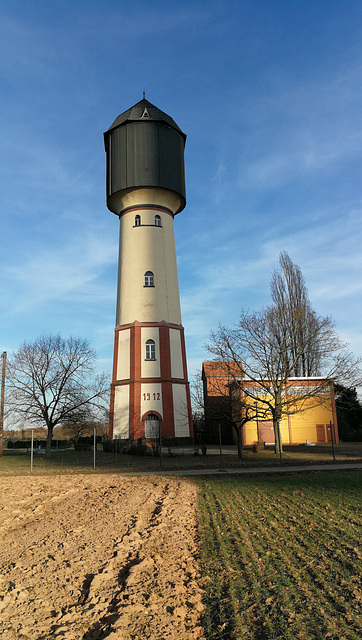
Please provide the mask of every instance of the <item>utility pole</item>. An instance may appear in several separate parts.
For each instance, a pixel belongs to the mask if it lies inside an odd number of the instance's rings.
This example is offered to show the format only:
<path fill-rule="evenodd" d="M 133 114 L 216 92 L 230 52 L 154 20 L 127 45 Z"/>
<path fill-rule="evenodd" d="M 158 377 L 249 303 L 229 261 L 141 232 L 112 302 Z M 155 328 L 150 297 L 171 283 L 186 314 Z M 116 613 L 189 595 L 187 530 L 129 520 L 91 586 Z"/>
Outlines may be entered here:
<path fill-rule="evenodd" d="M 2 366 L 2 376 L 1 393 L 1 397 L 0 420 L 0 457 L 3 453 L 3 432 L 4 410 L 5 387 L 5 381 L 6 361 L 7 353 L 5 350 L 2 354 L 3 363 Z"/>

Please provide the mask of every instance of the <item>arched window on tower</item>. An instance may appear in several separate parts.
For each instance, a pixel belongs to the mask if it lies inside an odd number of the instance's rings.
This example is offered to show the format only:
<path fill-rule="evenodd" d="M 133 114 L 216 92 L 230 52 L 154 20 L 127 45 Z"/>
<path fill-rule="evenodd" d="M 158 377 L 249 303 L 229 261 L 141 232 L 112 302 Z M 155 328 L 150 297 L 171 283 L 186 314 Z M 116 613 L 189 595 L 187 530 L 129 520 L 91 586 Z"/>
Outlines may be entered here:
<path fill-rule="evenodd" d="M 135 217 L 134 224 L 134 226 L 141 226 L 141 216 L 137 214 Z"/>
<path fill-rule="evenodd" d="M 155 216 L 155 220 L 154 222 L 155 226 L 162 226 L 161 223 L 161 219 L 160 215 L 156 214 Z"/>
<path fill-rule="evenodd" d="M 146 342 L 145 359 L 148 360 L 154 360 L 156 359 L 155 352 L 155 344 L 154 340 L 150 339 L 149 338 Z"/>
<path fill-rule="evenodd" d="M 153 272 L 149 271 L 147 271 L 144 275 L 144 287 L 154 287 L 154 276 Z"/>

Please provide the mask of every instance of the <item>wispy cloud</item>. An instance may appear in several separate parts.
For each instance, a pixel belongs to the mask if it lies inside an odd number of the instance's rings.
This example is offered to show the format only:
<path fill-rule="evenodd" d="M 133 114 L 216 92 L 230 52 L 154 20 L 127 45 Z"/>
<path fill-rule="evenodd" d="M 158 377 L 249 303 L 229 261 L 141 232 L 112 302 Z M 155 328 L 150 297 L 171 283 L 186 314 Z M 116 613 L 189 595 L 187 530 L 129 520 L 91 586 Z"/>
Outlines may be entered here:
<path fill-rule="evenodd" d="M 362 70 L 359 64 L 346 67 L 346 63 L 337 60 L 335 65 L 328 73 L 326 77 L 300 80 L 295 79 L 294 83 L 284 84 L 282 79 L 273 86 L 265 87 L 267 99 L 254 100 L 253 109 L 247 100 L 241 107 L 240 114 L 244 121 L 243 133 L 249 154 L 240 161 L 239 183 L 242 188 L 277 189 L 293 180 L 310 176 L 317 177 L 319 172 L 341 171 L 341 165 L 362 156 L 362 128 L 360 116 L 362 105 Z M 245 121 L 249 124 L 245 134 Z"/>
<path fill-rule="evenodd" d="M 244 248 L 238 237 L 231 238 L 213 254 L 213 259 L 202 260 L 195 257 L 192 263 L 192 280 L 184 285 L 187 292 L 183 293 L 184 265 L 187 261 L 182 262 L 181 277 L 181 287 L 183 318 L 190 341 L 200 357 L 204 357 L 202 344 L 207 341 L 210 331 L 220 323 L 230 325 L 237 321 L 241 309 L 258 309 L 270 302 L 270 282 L 272 271 L 277 268 L 280 250 L 287 250 L 292 260 L 301 267 L 313 306 L 320 315 L 330 315 L 336 319 L 338 332 L 341 327 L 353 326 L 354 320 L 350 323 L 349 317 L 353 307 L 351 300 L 356 300 L 356 307 L 360 306 L 362 290 L 362 255 L 359 249 L 359 239 L 361 235 L 361 211 L 352 209 L 344 218 L 341 226 L 342 212 L 337 210 L 328 216 L 328 212 L 315 212 L 313 225 L 306 224 L 300 228 L 284 233 L 281 228 L 276 228 L 275 233 L 264 237 L 261 233 L 257 249 L 251 256 Z M 359 348 L 360 343 L 352 331 L 351 337 L 345 330 L 343 338 Z M 355 235 L 355 252 L 353 248 L 353 235 Z M 215 229 L 215 243 L 217 242 L 217 229 Z"/>
<path fill-rule="evenodd" d="M 102 273 L 111 265 L 115 268 L 117 253 L 117 245 L 115 241 L 110 247 L 108 238 L 103 240 L 98 236 L 90 235 L 84 238 L 70 241 L 66 246 L 60 246 L 56 249 L 46 249 L 35 248 L 34 253 L 16 265 L 9 266 L 5 269 L 4 276 L 8 283 L 9 291 L 13 291 L 12 305 L 7 307 L 9 315 L 23 314 L 35 308 L 41 308 L 45 303 L 49 305 L 55 301 L 59 304 L 68 304 L 73 301 L 85 304 L 98 304 L 104 300 L 114 299 L 115 287 L 109 283 L 105 284 L 102 279 Z"/>

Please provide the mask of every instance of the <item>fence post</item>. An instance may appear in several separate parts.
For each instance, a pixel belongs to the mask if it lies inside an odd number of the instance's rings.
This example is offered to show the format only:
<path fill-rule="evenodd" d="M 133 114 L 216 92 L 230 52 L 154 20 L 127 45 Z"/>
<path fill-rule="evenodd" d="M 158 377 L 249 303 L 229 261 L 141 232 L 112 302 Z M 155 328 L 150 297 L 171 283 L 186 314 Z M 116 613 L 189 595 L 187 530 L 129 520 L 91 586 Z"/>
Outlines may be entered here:
<path fill-rule="evenodd" d="M 33 462 L 34 444 L 34 431 L 32 428 L 31 433 L 31 468 L 31 473 L 33 470 Z"/>
<path fill-rule="evenodd" d="M 218 427 L 219 435 L 219 442 L 220 460 L 220 465 L 222 461 L 222 445 L 221 430 L 221 426 L 219 423 Z"/>
<path fill-rule="evenodd" d="M 93 431 L 94 441 L 94 449 L 93 464 L 93 468 L 95 471 L 96 467 L 96 429 L 95 426 Z"/>
<path fill-rule="evenodd" d="M 281 466 L 283 464 L 282 457 L 282 443 L 281 436 L 279 419 L 278 418 L 277 425 L 278 437 L 279 455 L 279 462 Z"/>
<path fill-rule="evenodd" d="M 161 420 L 159 420 L 159 447 L 160 465 L 160 470 L 162 470 L 162 435 L 161 424 Z"/>
<path fill-rule="evenodd" d="M 330 420 L 330 430 L 331 436 L 332 452 L 334 462 L 336 460 L 335 455 L 334 442 L 334 438 L 332 422 Z"/>

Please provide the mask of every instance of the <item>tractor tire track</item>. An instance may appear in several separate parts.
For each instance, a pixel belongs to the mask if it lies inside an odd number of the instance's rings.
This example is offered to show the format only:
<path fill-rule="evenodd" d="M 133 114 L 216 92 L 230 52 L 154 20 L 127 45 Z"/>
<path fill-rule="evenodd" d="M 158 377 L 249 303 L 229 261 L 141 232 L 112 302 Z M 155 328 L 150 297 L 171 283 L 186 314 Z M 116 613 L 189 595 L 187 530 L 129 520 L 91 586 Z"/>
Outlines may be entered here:
<path fill-rule="evenodd" d="M 161 478 L 123 478 L 116 476 L 77 476 L 22 478 L 17 486 L 11 478 L 3 478 L 3 496 L 0 501 L 6 515 L 2 523 L 2 546 L 0 550 L 0 633 L 3 640 L 47 640 L 51 637 L 66 640 L 93 640 L 122 638 L 122 640 L 172 638 L 180 640 L 203 639 L 203 631 L 200 621 L 203 610 L 196 542 L 196 489 L 192 482 Z"/>

